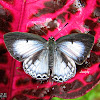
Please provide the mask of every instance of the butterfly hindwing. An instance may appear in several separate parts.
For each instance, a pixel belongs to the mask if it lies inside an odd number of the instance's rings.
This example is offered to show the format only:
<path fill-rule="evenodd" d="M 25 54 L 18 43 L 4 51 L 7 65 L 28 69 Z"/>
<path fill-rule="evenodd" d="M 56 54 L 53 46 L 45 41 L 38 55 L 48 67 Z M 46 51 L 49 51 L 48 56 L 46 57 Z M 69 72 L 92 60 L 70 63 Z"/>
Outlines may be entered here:
<path fill-rule="evenodd" d="M 57 49 L 58 49 L 65 54 L 71 58 L 78 64 L 82 64 L 87 57 L 90 52 L 90 51 L 93 46 L 94 41 L 94 37 L 91 35 L 85 34 L 79 33 L 81 34 L 78 33 L 74 33 L 76 34 L 72 34 L 65 36 L 64 36 L 60 38 L 56 41 L 57 43 Z"/>
<path fill-rule="evenodd" d="M 15 32 L 11 32 L 4 35 L 4 41 L 8 50 L 13 57 L 19 61 L 22 61 L 28 57 L 41 50 L 45 48 L 45 46 L 46 40 L 41 37 L 37 35 L 27 33 Z"/>
<path fill-rule="evenodd" d="M 36 53 L 36 54 L 29 57 L 23 62 L 23 68 L 25 72 L 34 78 L 38 79 L 39 80 L 45 80 L 49 78 L 50 74 L 49 68 L 48 65 L 48 50 L 42 50 Z"/>
<path fill-rule="evenodd" d="M 54 65 L 52 71 L 52 78 L 54 81 L 61 82 L 67 81 L 69 79 L 75 76 L 76 72 L 76 66 L 74 61 L 69 57 L 63 53 L 59 51 L 55 51 L 54 56 Z"/>

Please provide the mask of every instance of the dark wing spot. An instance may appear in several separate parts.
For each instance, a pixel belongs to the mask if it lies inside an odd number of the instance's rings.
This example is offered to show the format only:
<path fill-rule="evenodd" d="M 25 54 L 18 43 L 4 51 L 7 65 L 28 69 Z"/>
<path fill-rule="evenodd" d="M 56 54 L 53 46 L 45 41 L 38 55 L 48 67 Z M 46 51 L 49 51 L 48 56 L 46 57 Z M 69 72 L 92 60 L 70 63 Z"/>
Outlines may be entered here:
<path fill-rule="evenodd" d="M 36 77 L 39 79 L 42 77 L 39 75 Z"/>
<path fill-rule="evenodd" d="M 60 78 L 59 81 L 62 81 L 62 78 Z"/>
<path fill-rule="evenodd" d="M 55 78 L 53 79 L 57 80 L 59 79 Z"/>
<path fill-rule="evenodd" d="M 26 42 L 28 42 L 28 39 L 26 39 Z"/>
<path fill-rule="evenodd" d="M 47 76 L 43 76 L 44 80 L 46 77 Z"/>
<path fill-rule="evenodd" d="M 16 57 L 17 60 L 19 60 L 19 57 Z"/>

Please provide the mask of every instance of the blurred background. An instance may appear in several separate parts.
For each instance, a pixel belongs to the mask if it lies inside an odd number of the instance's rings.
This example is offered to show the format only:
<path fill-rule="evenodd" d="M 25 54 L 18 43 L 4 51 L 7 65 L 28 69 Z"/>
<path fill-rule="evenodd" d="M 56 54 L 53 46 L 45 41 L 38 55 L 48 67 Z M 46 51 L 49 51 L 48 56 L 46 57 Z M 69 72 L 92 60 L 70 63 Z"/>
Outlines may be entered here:
<path fill-rule="evenodd" d="M 80 97 L 75 99 L 63 99 L 55 97 L 51 99 L 54 100 L 100 100 L 100 82 L 98 85 L 93 88 L 95 89 L 93 89 L 89 92 L 83 96 Z"/>

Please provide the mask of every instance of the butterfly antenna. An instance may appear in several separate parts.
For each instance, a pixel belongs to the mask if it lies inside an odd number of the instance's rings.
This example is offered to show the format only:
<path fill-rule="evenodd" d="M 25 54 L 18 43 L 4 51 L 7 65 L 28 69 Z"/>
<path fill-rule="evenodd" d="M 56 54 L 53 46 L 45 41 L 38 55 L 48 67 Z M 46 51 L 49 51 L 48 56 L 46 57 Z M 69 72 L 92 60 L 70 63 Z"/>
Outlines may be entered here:
<path fill-rule="evenodd" d="M 54 36 L 55 37 L 58 33 L 62 31 L 63 28 L 67 26 L 68 23 L 66 23 L 61 29 L 61 30 L 57 32 Z"/>
<path fill-rule="evenodd" d="M 42 32 L 49 38 L 47 34 L 42 30 L 40 28 L 38 25 L 34 24 L 37 28 L 39 28 L 41 32 Z"/>

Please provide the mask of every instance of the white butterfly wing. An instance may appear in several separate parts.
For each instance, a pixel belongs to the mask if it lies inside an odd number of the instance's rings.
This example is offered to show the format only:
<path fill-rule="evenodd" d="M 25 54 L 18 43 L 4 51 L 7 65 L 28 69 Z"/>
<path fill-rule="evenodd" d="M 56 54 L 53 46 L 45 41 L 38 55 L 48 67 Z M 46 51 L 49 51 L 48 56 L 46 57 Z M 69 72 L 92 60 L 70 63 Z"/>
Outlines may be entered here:
<path fill-rule="evenodd" d="M 59 38 L 56 42 L 56 46 L 57 46 L 54 53 L 54 64 L 52 72 L 53 72 L 52 74 L 52 78 L 56 81 L 61 82 L 65 81 L 75 76 L 76 72 L 76 67 L 75 63 L 80 64 L 82 64 L 87 57 L 89 53 L 93 46 L 94 41 L 94 37 L 92 35 L 84 34 L 72 34 Z"/>
<path fill-rule="evenodd" d="M 32 55 L 32 56 L 27 58 L 23 63 L 23 68 L 26 73 L 30 75 L 34 78 L 35 78 L 39 80 L 44 80 L 48 79 L 50 75 L 50 71 L 48 65 L 48 50 L 42 50 L 38 52 L 34 55 Z"/>
<path fill-rule="evenodd" d="M 94 41 L 94 37 L 92 35 L 84 34 L 80 33 L 82 34 L 71 34 L 60 38 L 56 41 L 57 43 L 57 48 L 62 52 L 71 58 L 78 64 L 82 64 L 87 57 L 90 52 L 91 48 L 92 49 Z"/>
<path fill-rule="evenodd" d="M 41 80 L 47 80 L 45 79 L 49 78 L 49 74 L 48 59 L 47 41 L 41 37 L 37 35 L 26 33 L 14 32 L 10 32 L 12 33 L 8 33 L 4 35 L 4 40 L 7 48 L 12 56 L 19 61 L 23 61 L 23 68 L 26 73 L 30 75 L 34 78 Z"/>
<path fill-rule="evenodd" d="M 8 50 L 13 57 L 19 61 L 23 61 L 23 60 L 39 51 L 45 49 L 46 47 L 46 40 L 41 37 L 37 35 L 26 33 L 14 32 L 10 32 L 12 33 L 8 33 L 4 35 L 4 41 Z"/>
<path fill-rule="evenodd" d="M 58 82 L 62 82 L 66 81 L 71 78 L 75 76 L 76 72 L 76 67 L 75 63 L 71 58 L 66 55 L 65 56 L 62 52 L 56 51 L 55 50 L 54 57 L 54 65 L 52 71 L 52 75 L 51 75 L 53 80 Z"/>

